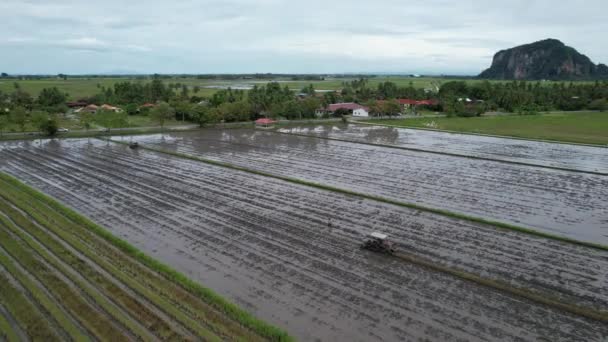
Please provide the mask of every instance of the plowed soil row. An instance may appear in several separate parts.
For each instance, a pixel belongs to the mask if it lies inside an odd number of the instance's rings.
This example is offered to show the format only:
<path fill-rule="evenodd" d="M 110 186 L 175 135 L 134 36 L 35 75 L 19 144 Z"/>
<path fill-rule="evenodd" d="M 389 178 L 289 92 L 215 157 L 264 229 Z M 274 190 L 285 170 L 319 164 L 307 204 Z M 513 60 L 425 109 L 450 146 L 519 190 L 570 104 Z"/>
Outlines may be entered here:
<path fill-rule="evenodd" d="M 589 242 L 608 244 L 608 216 L 608 177 L 463 158 L 343 142 L 249 130 L 227 130 L 223 131 L 194 132 L 165 135 L 140 136 L 134 139 L 145 145 L 227 163 L 284 177 L 290 177 L 332 186 L 365 194 L 515 225 Z"/>
<path fill-rule="evenodd" d="M 278 132 L 299 134 L 327 138 L 424 150 L 429 151 L 455 154 L 537 165 L 569 169 L 590 172 L 608 173 L 608 148 L 596 147 L 571 144 L 556 143 L 463 134 L 440 132 L 435 131 L 360 124 L 335 124 L 331 125 L 308 126 L 281 128 Z"/>
<path fill-rule="evenodd" d="M 424 338 L 434 340 L 536 340 L 542 337 L 554 340 L 592 340 L 608 335 L 608 329 L 603 324 L 539 305 L 472 283 L 389 258 L 360 251 L 357 246 L 365 233 L 375 229 L 389 232 L 402 249 L 446 266 L 509 282 L 515 285 L 599 309 L 607 307 L 606 252 L 505 231 L 469 222 L 307 187 L 192 161 L 105 142 L 79 140 L 46 143 L 38 147 L 13 145 L 0 151 L 0 168 L 16 176 L 89 216 L 142 249 L 244 306 L 261 317 L 285 328 L 302 340 L 407 340 Z"/>

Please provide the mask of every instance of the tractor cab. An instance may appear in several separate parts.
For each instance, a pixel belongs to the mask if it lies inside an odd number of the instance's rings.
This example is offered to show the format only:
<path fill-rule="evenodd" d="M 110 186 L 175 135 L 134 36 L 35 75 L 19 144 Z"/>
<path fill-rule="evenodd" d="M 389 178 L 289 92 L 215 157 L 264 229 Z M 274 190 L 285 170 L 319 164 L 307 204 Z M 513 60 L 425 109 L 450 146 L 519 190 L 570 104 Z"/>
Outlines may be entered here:
<path fill-rule="evenodd" d="M 377 232 L 372 232 L 366 236 L 366 240 L 361 246 L 361 248 L 380 253 L 395 254 L 395 249 L 393 243 L 389 240 L 388 235 L 383 233 Z"/>

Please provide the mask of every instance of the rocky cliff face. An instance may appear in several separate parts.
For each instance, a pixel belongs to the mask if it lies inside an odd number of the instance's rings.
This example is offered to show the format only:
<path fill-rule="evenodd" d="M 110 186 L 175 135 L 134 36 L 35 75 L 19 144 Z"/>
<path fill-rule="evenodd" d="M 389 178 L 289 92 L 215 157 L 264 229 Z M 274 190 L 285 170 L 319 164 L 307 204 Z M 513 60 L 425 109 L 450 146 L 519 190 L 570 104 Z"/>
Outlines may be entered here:
<path fill-rule="evenodd" d="M 557 80 L 604 79 L 608 79 L 608 67 L 602 64 L 596 65 L 586 56 L 558 40 L 552 39 L 545 40 L 500 51 L 495 54 L 491 67 L 481 73 L 478 77 L 489 79 L 538 80 L 542 79 Z"/>

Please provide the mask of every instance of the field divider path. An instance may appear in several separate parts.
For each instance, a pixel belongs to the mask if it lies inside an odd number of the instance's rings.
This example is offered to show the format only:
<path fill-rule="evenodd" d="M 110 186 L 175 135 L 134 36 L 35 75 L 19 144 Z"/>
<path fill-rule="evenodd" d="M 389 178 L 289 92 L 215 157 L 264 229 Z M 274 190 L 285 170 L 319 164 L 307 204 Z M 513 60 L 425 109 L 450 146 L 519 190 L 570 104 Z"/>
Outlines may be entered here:
<path fill-rule="evenodd" d="M 608 251 L 608 246 L 601 244 L 578 240 L 558 235 L 543 232 L 533 229 L 502 222 L 468 215 L 454 212 L 442 209 L 429 207 L 413 203 L 399 201 L 379 196 L 354 191 L 291 177 L 283 176 L 263 171 L 248 168 L 224 162 L 203 158 L 179 152 L 170 151 L 160 148 L 146 146 L 140 143 L 139 148 L 191 160 L 202 162 L 208 164 L 232 169 L 262 176 L 272 178 L 334 192 L 341 193 L 385 203 L 433 213 L 445 216 L 466 220 L 483 224 L 496 228 L 514 231 L 540 237 L 592 248 L 604 251 Z M 109 141 L 119 144 L 129 145 L 128 142 L 109 139 L 99 139 Z"/>
<path fill-rule="evenodd" d="M 547 296 L 534 293 L 524 288 L 519 288 L 503 282 L 486 278 L 470 273 L 453 269 L 448 267 L 442 266 L 434 262 L 424 260 L 410 255 L 403 254 L 399 254 L 395 256 L 409 262 L 419 265 L 463 279 L 470 281 L 522 298 L 526 299 L 580 316 L 603 322 L 608 322 L 608 312 L 605 312 L 572 304 L 562 303 L 557 299 Z M 160 153 L 170 154 L 179 157 L 237 170 L 251 173 L 318 188 L 366 198 L 392 204 L 399 205 L 449 216 L 458 215 L 458 218 L 469 219 L 471 218 L 462 215 L 449 212 L 438 209 L 426 208 L 413 204 L 404 203 L 369 195 L 356 193 L 351 191 L 288 177 L 279 176 L 245 168 L 226 163 L 215 161 L 180 153 L 170 152 L 160 149 L 152 148 L 140 145 L 141 148 Z M 534 231 L 524 228 L 507 225 L 498 228 L 503 228 L 520 231 L 534 235 L 546 237 L 556 238 L 565 242 L 572 242 L 576 244 L 588 245 L 588 243 L 555 236 L 544 233 Z M 473 220 L 491 225 L 497 225 L 490 221 L 474 218 Z M 590 244 L 592 247 L 606 250 L 608 247 L 600 245 Z M 112 141 L 117 143 L 128 144 L 127 142 Z M 499 226 L 507 224 L 498 222 Z"/>
<path fill-rule="evenodd" d="M 360 121 L 348 121 L 348 123 L 355 124 L 375 126 L 383 126 L 388 127 L 409 129 L 416 130 L 422 130 L 446 133 L 479 136 L 501 138 L 518 140 L 527 141 L 551 143 L 561 144 L 566 145 L 571 145 L 591 147 L 602 148 L 607 148 L 607 146 L 600 144 L 596 144 L 575 142 L 559 140 L 527 138 L 523 137 L 503 135 L 498 135 L 492 134 L 461 131 L 446 130 L 434 128 L 411 126 L 395 125 L 380 123 Z"/>
<path fill-rule="evenodd" d="M 125 241 L 115 236 L 105 229 L 46 195 L 25 185 L 15 178 L 7 174 L 0 172 L 0 180 L 5 182 L 14 189 L 10 191 L 18 191 L 22 193 L 14 199 L 13 203 L 46 227 L 49 223 L 36 208 L 30 207 L 23 196 L 30 197 L 40 201 L 46 206 L 74 224 L 80 225 L 102 240 L 110 244 L 118 250 L 145 266 L 155 271 L 163 278 L 173 282 L 195 295 L 252 331 L 271 341 L 293 341 L 292 337 L 285 332 L 258 319 L 215 293 L 160 262 L 148 256 Z M 138 293 L 142 294 L 157 303 L 166 304 L 167 299 L 163 298 L 143 285 L 129 280 L 129 275 L 116 269 L 111 265 L 97 257 L 94 253 L 83 247 L 77 237 L 51 227 L 64 241 L 96 262 L 103 268 L 115 275 L 121 281 Z M 170 308 L 166 313 L 172 316 L 193 330 L 206 340 L 213 341 L 222 339 L 184 313 Z M 160 305 L 162 310 L 164 305 Z"/>
<path fill-rule="evenodd" d="M 608 172 L 602 172 L 596 171 L 575 169 L 556 166 L 535 164 L 531 163 L 500 159 L 463 154 L 443 151 L 435 151 L 426 149 L 393 145 L 367 142 L 345 139 L 319 136 L 300 133 L 296 133 L 275 131 L 266 131 L 272 133 L 319 139 L 359 144 L 363 145 L 383 147 L 387 148 L 417 152 L 426 153 L 479 160 L 495 162 L 506 164 L 526 166 L 538 168 L 552 169 L 553 170 L 590 174 L 602 176 L 608 176 Z M 405 128 L 410 129 L 410 127 L 388 126 L 386 127 Z M 510 138 L 508 137 L 500 137 L 503 138 Z"/>

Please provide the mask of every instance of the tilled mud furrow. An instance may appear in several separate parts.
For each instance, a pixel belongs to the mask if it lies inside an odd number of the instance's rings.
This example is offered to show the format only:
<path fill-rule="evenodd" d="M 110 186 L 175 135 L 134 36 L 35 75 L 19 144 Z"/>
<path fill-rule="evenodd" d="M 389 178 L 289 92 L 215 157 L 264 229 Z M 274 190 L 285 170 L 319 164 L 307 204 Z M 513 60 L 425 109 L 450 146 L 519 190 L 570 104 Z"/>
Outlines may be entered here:
<path fill-rule="evenodd" d="M 27 151 L 0 151 L 0 168 L 16 175 L 106 225 L 139 246 L 272 321 L 286 327 L 305 340 L 317 338 L 361 340 L 430 339 L 440 340 L 471 339 L 475 340 L 518 339 L 531 340 L 550 335 L 554 340 L 578 340 L 593 339 L 605 332 L 594 323 L 539 306 L 444 275 L 358 250 L 357 245 L 364 234 L 375 227 L 390 232 L 401 246 L 410 247 L 430 259 L 459 268 L 484 272 L 500 278 L 509 277 L 503 268 L 510 268 L 514 276 L 522 275 L 518 283 L 533 283 L 538 272 L 540 281 L 536 288 L 547 289 L 568 277 L 579 282 L 574 288 L 574 297 L 583 296 L 594 289 L 597 298 L 604 298 L 605 282 L 601 270 L 607 261 L 602 252 L 490 228 L 464 221 L 333 193 L 146 151 L 131 151 L 115 144 L 95 143 L 89 148 L 76 144 L 67 148 L 58 145 Z M 575 264 L 580 271 L 565 272 Z M 557 257 L 555 265 L 548 263 Z"/>
<path fill-rule="evenodd" d="M 280 129 L 280 132 L 330 138 L 367 143 L 392 145 L 398 147 L 415 148 L 432 151 L 463 154 L 508 161 L 523 162 L 543 166 L 570 168 L 583 171 L 600 172 L 608 172 L 608 151 L 599 147 L 544 142 L 471 135 L 379 126 L 350 124 L 346 125 L 337 124 L 332 126 L 302 127 Z"/>
<path fill-rule="evenodd" d="M 555 233 L 595 242 L 604 238 L 600 230 L 603 220 L 599 212 L 607 209 L 608 194 L 603 189 L 608 188 L 608 181 L 605 177 L 599 176 L 477 160 L 465 160 L 461 158 L 361 145 L 337 141 L 311 142 L 305 137 L 266 134 L 262 133 L 240 151 L 235 147 L 227 148 L 218 144 L 209 146 L 197 143 L 196 136 L 185 134 L 177 134 L 175 139 L 158 140 L 153 137 L 137 137 L 141 142 L 181 152 L 261 170 L 283 176 L 294 177 L 403 201 L 425 205 L 536 228 Z M 234 143 L 244 138 L 235 133 Z M 276 147 L 272 149 L 268 148 L 273 142 Z M 579 227 L 574 232 L 571 227 Z"/>

